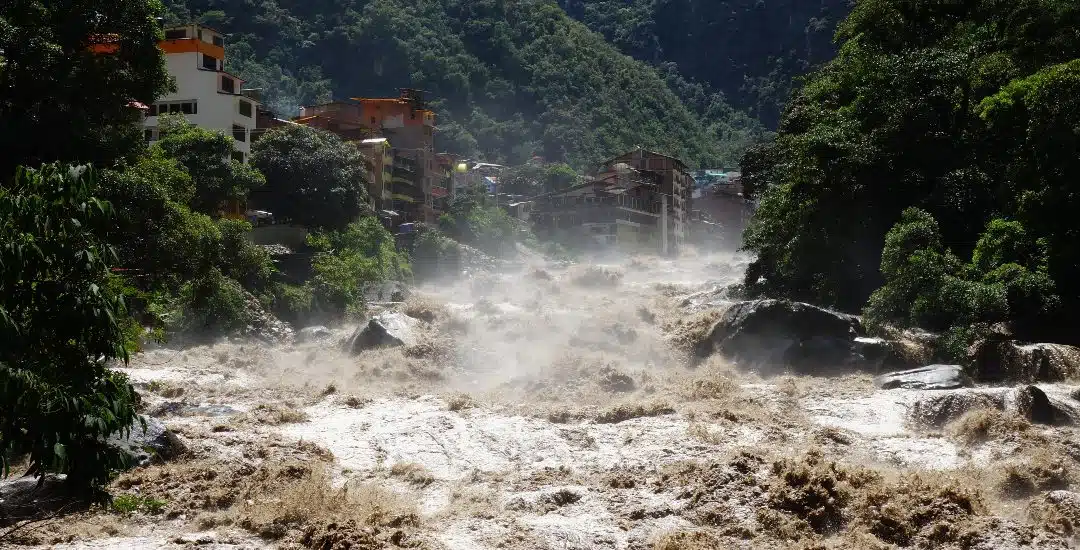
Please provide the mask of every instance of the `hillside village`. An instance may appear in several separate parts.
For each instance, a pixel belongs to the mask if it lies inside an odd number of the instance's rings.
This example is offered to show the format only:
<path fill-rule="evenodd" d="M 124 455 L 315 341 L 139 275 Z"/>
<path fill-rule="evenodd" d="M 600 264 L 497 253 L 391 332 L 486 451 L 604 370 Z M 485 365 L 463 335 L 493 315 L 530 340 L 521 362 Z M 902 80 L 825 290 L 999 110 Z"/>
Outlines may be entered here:
<path fill-rule="evenodd" d="M 1080 4 L 1074 0 L 854 0 L 172 0 L 19 0 L 0 4 L 0 416 L 0 548 L 47 549 L 591 550 L 868 549 L 1066 550 L 1080 543 L 1080 198 Z"/>
<path fill-rule="evenodd" d="M 175 80 L 176 90 L 145 108 L 144 137 L 149 144 L 157 139 L 159 114 L 182 114 L 191 124 L 232 136 L 235 146 L 234 159 L 246 163 L 250 158 L 252 145 L 268 130 L 286 125 L 303 125 L 333 133 L 359 149 L 365 158 L 370 206 L 387 228 L 400 235 L 416 231 L 416 224 L 435 224 L 457 194 L 481 189 L 486 199 L 520 220 L 530 223 L 538 236 L 587 242 L 592 247 L 675 256 L 686 244 L 720 240 L 725 232 L 734 244 L 749 218 L 750 204 L 742 197 L 739 173 L 719 170 L 694 171 L 678 158 L 640 149 L 613 157 L 569 187 L 534 196 L 515 195 L 500 189 L 499 178 L 508 167 L 438 151 L 438 125 L 423 91 L 402 88 L 398 97 L 368 98 L 358 97 L 301 107 L 299 115 L 287 118 L 264 108 L 260 90 L 244 87 L 244 80 L 228 71 L 223 33 L 203 25 L 191 24 L 166 29 L 160 48 L 165 54 L 169 73 Z M 289 222 L 262 208 L 257 191 L 245 201 L 231 201 L 223 205 L 221 216 L 250 220 L 255 226 Z M 530 162 L 544 163 L 538 156 Z M 100 51 L 110 51 L 106 43 Z"/>

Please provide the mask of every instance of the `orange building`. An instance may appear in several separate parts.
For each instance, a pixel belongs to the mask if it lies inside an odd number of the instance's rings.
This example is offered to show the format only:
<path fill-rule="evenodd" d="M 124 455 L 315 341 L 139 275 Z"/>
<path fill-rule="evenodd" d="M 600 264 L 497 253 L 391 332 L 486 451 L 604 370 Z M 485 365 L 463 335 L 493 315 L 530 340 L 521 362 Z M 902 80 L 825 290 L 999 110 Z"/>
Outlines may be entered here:
<path fill-rule="evenodd" d="M 402 88 L 399 98 L 350 98 L 352 102 L 337 101 L 319 105 L 303 107 L 295 122 L 331 131 L 350 141 L 358 142 L 383 136 L 389 141 L 394 159 L 390 196 L 393 208 L 404 210 L 407 217 L 413 220 L 433 222 L 437 216 L 434 199 L 443 194 L 438 184 L 440 172 L 435 163 L 433 140 L 435 115 L 428 107 L 421 91 Z"/>

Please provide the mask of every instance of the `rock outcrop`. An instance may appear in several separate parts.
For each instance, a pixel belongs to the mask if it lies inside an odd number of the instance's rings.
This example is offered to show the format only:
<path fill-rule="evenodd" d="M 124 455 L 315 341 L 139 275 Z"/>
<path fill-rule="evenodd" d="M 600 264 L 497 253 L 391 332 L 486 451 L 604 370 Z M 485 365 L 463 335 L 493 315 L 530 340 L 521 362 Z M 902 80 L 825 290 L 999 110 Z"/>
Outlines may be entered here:
<path fill-rule="evenodd" d="M 347 342 L 347 349 L 352 353 L 356 354 L 366 350 L 384 347 L 395 347 L 415 345 L 417 340 L 417 332 L 419 321 L 400 312 L 387 312 L 376 316 L 357 329 Z"/>
<path fill-rule="evenodd" d="M 186 448 L 182 441 L 160 421 L 154 418 L 143 416 L 145 427 L 137 420 L 126 434 L 115 433 L 106 440 L 110 445 L 128 454 L 134 465 L 145 466 L 156 460 L 173 458 L 185 452 Z"/>
<path fill-rule="evenodd" d="M 932 365 L 923 367 L 894 372 L 878 376 L 875 380 L 875 384 L 882 389 L 945 390 L 972 386 L 973 382 L 965 373 L 963 367 L 956 365 Z"/>
<path fill-rule="evenodd" d="M 807 374 L 824 374 L 874 368 L 859 352 L 860 345 L 857 340 L 862 331 L 857 317 L 831 311 L 808 304 L 781 300 L 756 300 L 735 303 L 726 310 L 710 331 L 704 351 L 720 353 L 744 367 L 763 369 L 788 369 Z"/>
<path fill-rule="evenodd" d="M 1023 344 L 1015 341 L 998 338 L 988 338 L 973 345 L 969 351 L 973 366 L 974 377 L 981 382 L 1006 382 L 1021 383 L 1054 382 L 1080 378 L 1080 348 L 1066 345 L 1045 343 Z"/>
<path fill-rule="evenodd" d="M 1052 425 L 1072 425 L 1080 421 L 1079 404 L 1067 396 L 1049 395 L 1043 390 L 1035 386 L 1021 386 L 1014 388 L 993 388 L 963 389 L 928 393 L 914 404 L 909 414 L 917 424 L 930 427 L 939 428 L 971 411 L 981 409 L 994 409 L 1017 415 L 1035 424 Z"/>

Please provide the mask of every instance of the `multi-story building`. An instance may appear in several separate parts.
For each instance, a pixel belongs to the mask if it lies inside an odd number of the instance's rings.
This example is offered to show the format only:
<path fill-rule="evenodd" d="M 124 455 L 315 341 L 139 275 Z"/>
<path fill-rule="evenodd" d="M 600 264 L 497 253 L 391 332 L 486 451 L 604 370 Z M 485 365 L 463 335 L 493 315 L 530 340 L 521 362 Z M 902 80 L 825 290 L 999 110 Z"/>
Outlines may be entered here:
<path fill-rule="evenodd" d="M 398 98 L 351 98 L 352 103 L 339 101 L 320 105 L 304 107 L 296 122 L 322 128 L 335 133 L 350 141 L 359 141 L 376 137 L 386 137 L 394 151 L 394 174 L 392 178 L 392 202 L 404 209 L 412 220 L 432 222 L 436 217 L 433 199 L 443 193 L 437 190 L 440 173 L 436 166 L 433 141 L 434 113 L 428 108 L 421 92 L 404 88 Z M 416 186 L 416 190 L 406 189 L 405 186 Z"/>
<path fill-rule="evenodd" d="M 394 156 L 389 141 L 385 138 L 369 138 L 360 141 L 359 146 L 365 158 L 365 164 L 368 169 L 368 194 L 372 201 L 375 208 L 381 210 L 392 210 L 391 181 L 393 177 Z"/>
<path fill-rule="evenodd" d="M 598 247 L 615 247 L 628 252 L 661 252 L 663 238 L 661 178 L 657 173 L 636 170 L 625 163 L 615 163 L 589 181 L 564 190 L 544 194 L 530 199 L 528 216 L 538 234 L 550 238 L 571 239 Z"/>
<path fill-rule="evenodd" d="M 695 229 L 695 241 L 705 245 L 719 245 L 734 248 L 740 243 L 742 234 L 748 224 L 753 212 L 752 204 L 744 196 L 740 172 L 725 172 L 721 170 L 706 170 L 695 173 L 694 209 Z"/>
<path fill-rule="evenodd" d="M 616 164 L 623 163 L 641 173 L 653 173 L 659 178 L 659 191 L 663 203 L 666 203 L 666 212 L 661 212 L 667 221 L 667 231 L 661 231 L 661 253 L 667 255 L 678 254 L 681 247 L 688 242 L 690 234 L 690 214 L 692 210 L 692 202 L 693 180 L 686 165 L 678 158 L 645 150 L 640 148 L 606 161 L 604 165 L 606 171 L 610 171 Z"/>
<path fill-rule="evenodd" d="M 235 138 L 233 159 L 246 163 L 250 155 L 251 131 L 257 127 L 256 118 L 259 105 L 258 99 L 243 95 L 243 80 L 227 72 L 225 62 L 224 37 L 218 31 L 199 25 L 192 24 L 165 29 L 165 39 L 159 43 L 159 48 L 164 52 L 169 74 L 175 78 L 176 91 L 166 95 L 150 106 L 144 121 L 144 131 L 148 142 L 158 139 L 158 115 L 166 113 L 182 114 L 191 123 L 202 128 L 222 131 Z"/>

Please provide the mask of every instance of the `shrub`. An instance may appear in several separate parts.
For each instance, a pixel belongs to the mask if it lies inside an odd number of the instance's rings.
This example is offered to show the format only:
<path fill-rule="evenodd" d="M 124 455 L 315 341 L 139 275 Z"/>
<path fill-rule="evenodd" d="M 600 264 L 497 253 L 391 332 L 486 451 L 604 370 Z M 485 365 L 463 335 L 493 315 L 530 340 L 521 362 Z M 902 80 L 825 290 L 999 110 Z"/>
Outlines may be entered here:
<path fill-rule="evenodd" d="M 66 473 L 69 483 L 98 497 L 105 495 L 100 489 L 110 478 L 113 471 L 126 463 L 126 455 L 103 442 L 108 435 L 128 429 L 135 421 L 135 394 L 124 376 L 105 367 L 111 359 L 127 360 L 123 325 L 125 310 L 122 298 L 108 290 L 109 262 L 116 258 L 109 246 L 99 237 L 110 224 L 110 205 L 93 197 L 94 175 L 90 167 L 71 167 L 52 164 L 31 171 L 20 167 L 10 188 L 0 187 L 0 312 L 0 402 L 5 403 L 0 415 L 0 457 L 7 475 L 6 456 L 15 451 L 30 453 L 31 470 L 42 476 L 48 472 Z"/>
<path fill-rule="evenodd" d="M 183 285 L 174 304 L 174 314 L 178 319 L 175 325 L 179 329 L 197 333 L 230 332 L 244 329 L 253 319 L 247 296 L 242 286 L 236 281 L 226 276 L 218 269 L 214 268 L 204 275 Z"/>
<path fill-rule="evenodd" d="M 411 277 L 412 272 L 405 255 L 397 251 L 393 237 L 374 217 L 365 217 L 350 224 L 342 231 L 321 232 L 308 235 L 308 245 L 316 252 L 312 261 L 313 277 L 301 288 L 286 289 L 282 294 L 289 302 L 284 306 L 302 319 L 304 315 L 326 315 L 335 316 L 360 314 L 364 305 L 365 295 L 370 286 L 389 280 L 404 280 Z"/>
<path fill-rule="evenodd" d="M 1058 307 L 1060 300 L 1055 293 L 1055 285 L 1046 272 L 1045 246 L 1027 238 L 1022 224 L 996 219 L 991 221 L 975 247 L 970 264 L 963 265 L 943 246 L 936 221 L 926 212 L 909 207 L 900 220 L 887 234 L 881 264 L 885 284 L 871 295 L 865 310 L 867 322 L 872 326 L 894 324 L 905 327 L 921 327 L 946 333 L 939 351 L 948 358 L 959 360 L 965 356 L 968 345 L 985 333 L 991 324 L 1010 321 L 1022 333 L 1039 324 L 1041 318 Z"/>

